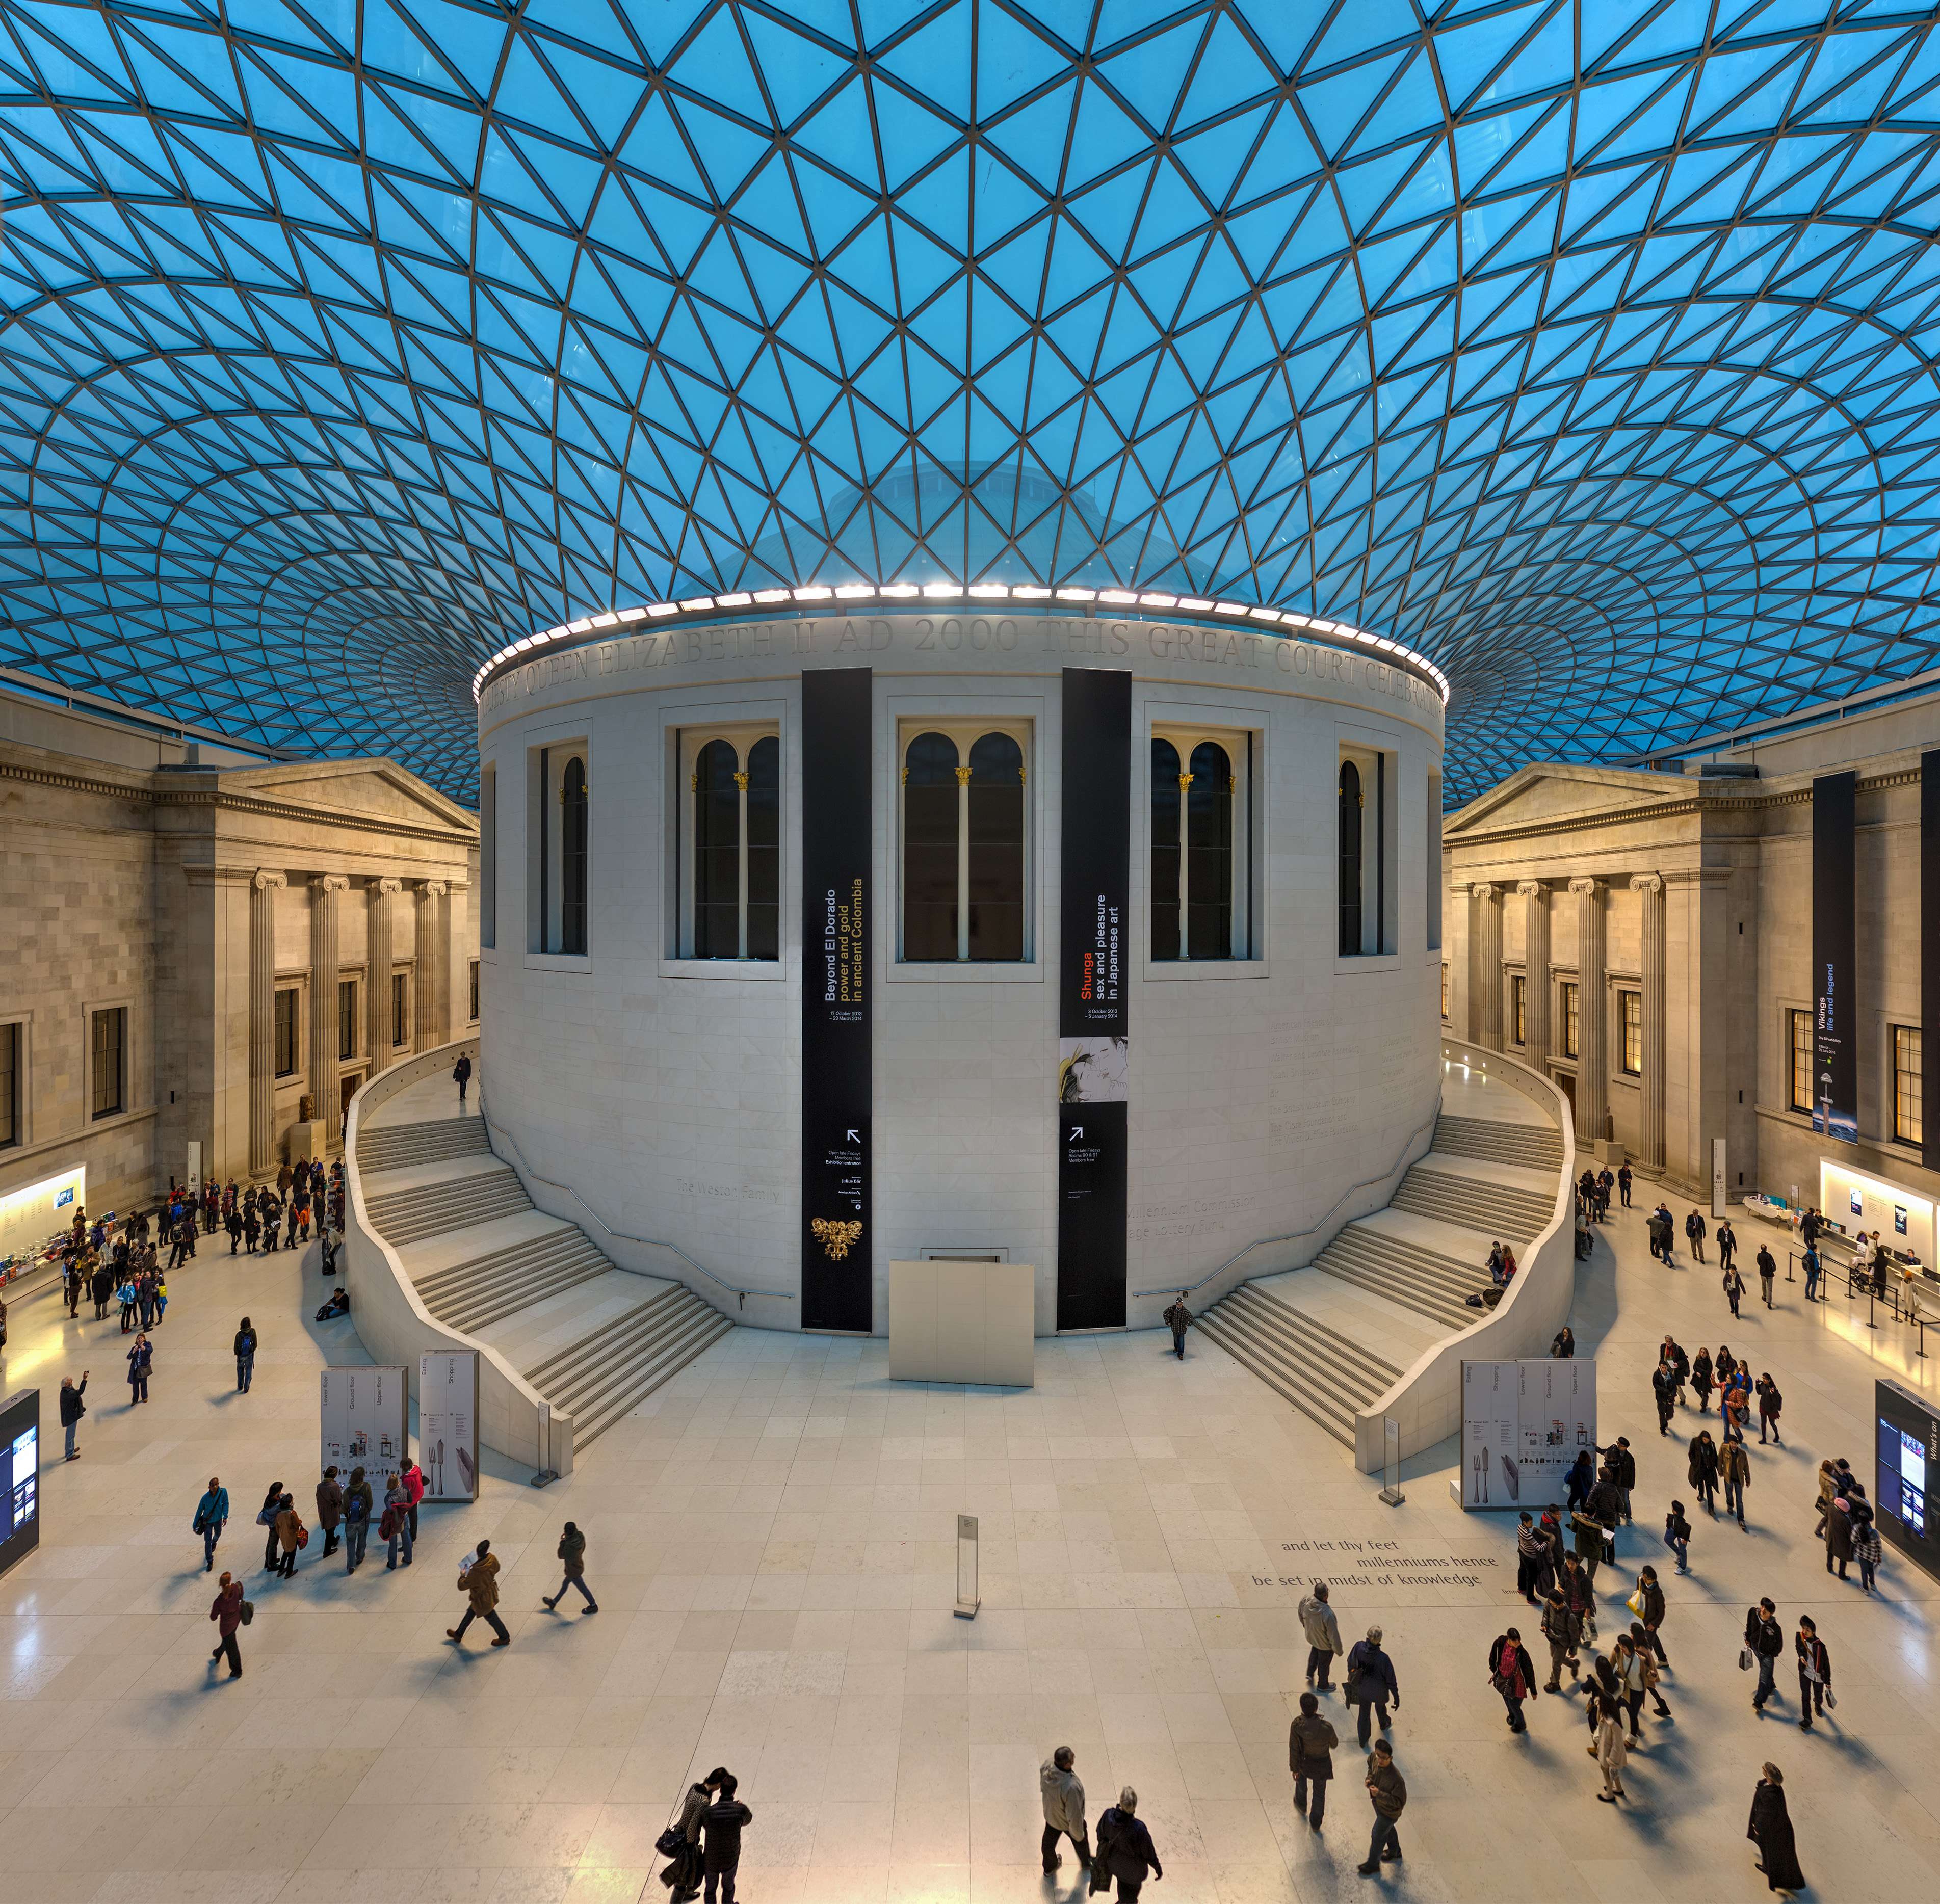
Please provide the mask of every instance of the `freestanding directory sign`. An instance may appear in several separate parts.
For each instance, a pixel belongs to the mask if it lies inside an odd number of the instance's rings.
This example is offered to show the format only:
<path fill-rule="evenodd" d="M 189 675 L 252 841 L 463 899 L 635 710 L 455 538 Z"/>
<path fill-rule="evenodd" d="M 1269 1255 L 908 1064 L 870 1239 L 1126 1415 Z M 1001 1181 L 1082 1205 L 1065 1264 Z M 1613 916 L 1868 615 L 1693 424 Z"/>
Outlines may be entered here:
<path fill-rule="evenodd" d="M 407 1455 L 408 1385 L 404 1367 L 365 1366 L 326 1367 L 321 1374 L 322 1464 L 338 1467 L 340 1474 L 359 1466 L 379 1482 L 384 1474 L 401 1470 Z"/>
<path fill-rule="evenodd" d="M 0 1574 L 25 1557 L 38 1545 L 39 1519 L 38 1493 L 39 1391 L 33 1389 L 19 1391 L 0 1403 Z"/>
<path fill-rule="evenodd" d="M 419 1461 L 425 1479 L 426 1501 L 471 1501 L 477 1498 L 478 1486 L 478 1428 L 479 1359 L 477 1353 L 438 1351 L 420 1357 L 419 1391 Z"/>
<path fill-rule="evenodd" d="M 1594 1463 L 1597 1449 L 1596 1364 L 1593 1360 L 1543 1360 L 1463 1362 L 1463 1394 L 1461 1504 L 1465 1509 L 1510 1509 L 1561 1505 L 1566 1497 L 1566 1475 L 1582 1451 L 1588 1450 Z"/>

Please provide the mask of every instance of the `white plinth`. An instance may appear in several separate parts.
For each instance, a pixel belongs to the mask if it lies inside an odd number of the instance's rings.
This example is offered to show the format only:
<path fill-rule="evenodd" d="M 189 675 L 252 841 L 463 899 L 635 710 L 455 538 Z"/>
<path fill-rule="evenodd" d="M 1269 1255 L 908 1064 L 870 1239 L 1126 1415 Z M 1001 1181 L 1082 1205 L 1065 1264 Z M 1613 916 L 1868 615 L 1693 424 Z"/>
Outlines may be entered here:
<path fill-rule="evenodd" d="M 892 1379 L 1023 1388 L 1034 1387 L 1035 1269 L 1029 1264 L 942 1260 L 892 1263 L 889 1266 L 889 1371 Z"/>

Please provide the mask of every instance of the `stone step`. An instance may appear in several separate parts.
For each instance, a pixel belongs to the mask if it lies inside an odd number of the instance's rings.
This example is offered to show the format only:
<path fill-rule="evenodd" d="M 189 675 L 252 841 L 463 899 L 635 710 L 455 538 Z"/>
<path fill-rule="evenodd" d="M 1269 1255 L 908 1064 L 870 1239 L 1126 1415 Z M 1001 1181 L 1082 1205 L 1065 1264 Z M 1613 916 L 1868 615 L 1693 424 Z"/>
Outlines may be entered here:
<path fill-rule="evenodd" d="M 517 1174 L 507 1165 L 497 1170 L 368 1198 L 366 1206 L 371 1222 L 386 1241 L 396 1248 L 532 1208 Z"/>

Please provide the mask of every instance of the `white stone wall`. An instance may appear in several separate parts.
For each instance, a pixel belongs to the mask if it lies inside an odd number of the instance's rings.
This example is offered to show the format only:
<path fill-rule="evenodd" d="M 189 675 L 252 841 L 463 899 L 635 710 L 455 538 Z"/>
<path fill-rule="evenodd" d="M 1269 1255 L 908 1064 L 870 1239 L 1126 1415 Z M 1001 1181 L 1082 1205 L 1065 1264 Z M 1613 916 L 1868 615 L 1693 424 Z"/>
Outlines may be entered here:
<path fill-rule="evenodd" d="M 993 1246 L 1039 1266 L 1039 1328 L 1054 1327 L 1061 669 L 1087 663 L 1133 672 L 1130 1289 L 1191 1282 L 1252 1244 L 1317 1223 L 1350 1186 L 1391 1167 L 1438 1101 L 1439 953 L 1426 949 L 1426 775 L 1440 768 L 1441 708 L 1430 690 L 1348 656 L 1267 637 L 1079 620 L 1002 619 L 951 614 L 700 628 L 618 641 L 535 663 L 488 686 L 480 716 L 481 762 L 499 772 L 498 944 L 480 955 L 489 1111 L 537 1174 L 571 1185 L 619 1237 L 673 1243 L 728 1284 L 799 1293 L 801 673 L 805 666 L 874 667 L 874 1261 L 877 1328 L 886 1327 L 887 1263 L 937 1246 Z M 899 724 L 918 717 L 1027 720 L 1031 962 L 1013 967 L 899 966 L 894 959 Z M 706 966 L 673 957 L 673 730 L 728 717 L 777 721 L 783 745 L 783 959 L 773 968 Z M 1145 961 L 1147 736 L 1153 721 L 1180 717 L 1254 733 L 1261 912 L 1258 959 L 1188 968 Z M 527 951 L 530 751 L 567 739 L 585 741 L 591 794 L 589 955 L 580 958 Z M 1337 958 L 1335 760 L 1344 739 L 1394 754 L 1396 954 Z M 1307 1260 L 1323 1235 L 1255 1255 L 1249 1274 Z M 748 1320 L 793 1327 L 798 1305 L 750 1301 Z M 1156 1320 L 1158 1296 L 1131 1307 L 1134 1322 Z M 654 1273 L 685 1273 L 656 1252 Z"/>

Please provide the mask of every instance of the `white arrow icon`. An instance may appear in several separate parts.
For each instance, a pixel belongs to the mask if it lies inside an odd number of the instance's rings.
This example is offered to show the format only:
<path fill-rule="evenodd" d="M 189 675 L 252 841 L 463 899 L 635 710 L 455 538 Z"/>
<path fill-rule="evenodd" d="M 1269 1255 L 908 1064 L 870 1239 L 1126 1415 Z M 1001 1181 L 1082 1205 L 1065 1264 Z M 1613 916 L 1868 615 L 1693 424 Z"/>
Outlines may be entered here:
<path fill-rule="evenodd" d="M 846 1133 L 846 1141 L 853 1143 L 859 1142 L 859 1135 L 857 1129 L 852 1128 L 848 1129 Z"/>
<path fill-rule="evenodd" d="M 1084 1136 L 1084 1127 L 1079 1126 L 1072 1128 L 1070 1136 L 1071 1141 L 1075 1141 Z"/>

